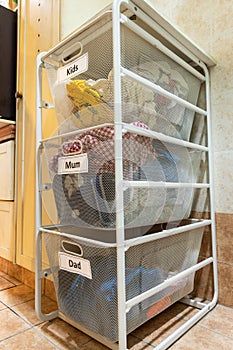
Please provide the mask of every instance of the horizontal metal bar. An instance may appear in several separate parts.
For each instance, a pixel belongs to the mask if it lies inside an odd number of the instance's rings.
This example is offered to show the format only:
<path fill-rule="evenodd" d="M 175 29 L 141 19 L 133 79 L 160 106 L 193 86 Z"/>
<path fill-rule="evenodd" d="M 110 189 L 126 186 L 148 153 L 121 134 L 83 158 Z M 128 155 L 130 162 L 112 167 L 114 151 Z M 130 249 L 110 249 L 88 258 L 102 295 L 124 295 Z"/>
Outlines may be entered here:
<path fill-rule="evenodd" d="M 144 128 L 139 128 L 131 124 L 123 123 L 122 122 L 123 126 L 125 132 L 126 131 L 140 135 L 149 137 L 160 140 L 160 141 L 170 143 L 176 145 L 182 146 L 188 148 L 208 152 L 208 147 L 200 145 L 179 139 L 169 136 L 163 134 L 155 131 L 143 129 Z"/>
<path fill-rule="evenodd" d="M 177 27 L 174 27 L 174 23 L 169 22 L 168 19 L 162 16 L 160 12 L 159 14 L 151 4 L 144 4 L 141 11 L 141 0 L 135 0 L 132 2 L 128 0 L 123 2 L 127 7 L 136 14 L 137 17 L 140 18 L 156 32 L 162 36 L 165 40 L 169 42 L 182 53 L 195 63 L 202 68 L 200 59 L 201 60 L 210 67 L 216 65 L 216 63 L 214 59 L 208 55 L 201 49 L 197 45 L 190 41 L 190 38 L 186 37 Z M 135 10 L 135 4 L 137 5 Z"/>
<path fill-rule="evenodd" d="M 169 229 L 165 229 L 160 232 L 153 233 L 144 235 L 145 236 L 141 236 L 125 241 L 125 245 L 128 249 L 132 246 L 134 246 L 145 243 L 150 242 L 161 239 L 166 237 L 175 235 L 197 229 L 203 227 L 211 225 L 212 221 L 210 220 L 197 220 L 197 222 Z"/>
<path fill-rule="evenodd" d="M 134 133 L 145 136 L 160 140 L 160 141 L 169 143 L 182 146 L 188 148 L 199 150 L 203 151 L 208 152 L 208 147 L 199 145 L 197 144 L 186 141 L 169 136 L 163 134 L 155 131 L 139 128 L 131 124 L 123 123 L 122 124 L 123 133 L 128 131 L 129 132 Z M 63 137 L 67 137 L 75 135 L 86 132 L 90 130 L 96 129 L 102 127 L 111 126 L 112 128 L 115 124 L 106 123 L 93 127 L 89 127 L 81 130 L 77 130 L 62 134 L 53 136 L 53 137 L 43 139 L 39 142 L 42 144 L 46 142 L 55 140 L 59 139 Z"/>
<path fill-rule="evenodd" d="M 197 78 L 202 81 L 205 81 L 205 76 L 200 73 L 173 52 L 165 46 L 158 40 L 139 26 L 134 22 L 125 16 L 125 15 L 121 14 L 121 22 L 149 43 L 154 46 L 160 51 L 177 63 L 188 71 Z"/>
<path fill-rule="evenodd" d="M 123 184 L 124 188 L 209 188 L 210 186 L 209 184 L 205 183 L 185 183 L 179 182 L 181 183 L 169 182 L 165 182 L 159 181 L 161 182 L 151 181 L 123 181 Z"/>
<path fill-rule="evenodd" d="M 59 139 L 63 137 L 66 137 L 79 134 L 92 130 L 100 128 L 101 127 L 111 126 L 115 125 L 111 123 L 106 123 L 104 124 L 103 124 L 86 128 L 74 130 L 74 131 L 69 132 L 57 135 L 47 138 L 40 140 L 41 143 L 47 142 L 51 140 L 54 140 Z"/>
<path fill-rule="evenodd" d="M 185 107 L 190 110 L 192 110 L 202 115 L 206 116 L 207 112 L 206 111 L 179 97 L 173 94 L 156 84 L 151 82 L 145 78 L 123 67 L 121 69 L 122 74 L 133 80 L 137 81 L 142 84 L 149 88 L 154 90 L 160 94 L 175 101 L 181 105 Z"/>
<path fill-rule="evenodd" d="M 207 305 L 206 304 L 204 308 L 200 310 L 195 314 L 188 320 L 176 329 L 156 346 L 156 350 L 164 350 L 168 349 L 170 345 L 171 345 L 184 334 L 203 317 L 217 304 L 214 300 Z"/>
<path fill-rule="evenodd" d="M 86 30 L 87 30 L 93 26 L 94 27 L 96 23 L 102 19 L 103 13 L 101 12 L 94 17 L 89 20 L 88 22 L 89 23 L 79 27 L 79 29 L 69 36 L 61 41 L 51 49 L 45 53 L 44 54 L 41 58 L 42 62 L 47 62 L 46 61 L 50 56 L 55 55 L 56 55 L 56 53 L 62 49 L 64 49 L 67 47 L 71 46 L 72 42 L 77 38 Z M 104 14 L 105 16 L 109 16 L 111 18 L 112 11 L 111 10 L 107 10 Z"/>
<path fill-rule="evenodd" d="M 169 236 L 185 232 L 210 225 L 212 221 L 210 220 L 197 220 L 197 222 L 192 223 L 178 227 L 164 230 L 158 233 L 154 233 L 130 239 L 125 240 L 123 245 L 128 249 L 131 246 L 135 246 L 143 243 L 152 241 Z M 115 243 L 109 243 L 79 236 L 74 234 L 70 234 L 65 232 L 59 232 L 55 229 L 59 226 L 54 225 L 50 225 L 52 226 L 40 227 L 39 230 L 41 232 L 52 234 L 59 236 L 63 236 L 72 239 L 77 239 L 82 242 L 95 245 L 95 246 L 99 246 L 103 248 L 110 248 L 108 247 L 115 248 L 120 246 Z M 109 230 L 104 230 L 107 231 Z"/>
<path fill-rule="evenodd" d="M 45 228 L 41 227 L 39 230 L 42 232 L 52 234 L 59 236 L 66 237 L 72 239 L 77 239 L 82 242 L 95 245 L 95 246 L 99 246 L 103 248 L 115 247 L 118 245 L 115 243 L 105 243 L 105 242 L 92 239 L 79 236 L 80 235 L 71 234 L 64 232 L 59 232 L 49 228 Z M 56 228 L 55 226 L 54 228 Z"/>
<path fill-rule="evenodd" d="M 132 307 L 138 304 L 148 298 L 163 290 L 168 287 L 177 282 L 187 277 L 191 274 L 204 267 L 209 264 L 213 263 L 213 258 L 211 257 L 189 268 L 166 280 L 162 283 L 153 288 L 152 288 L 145 292 L 131 299 L 126 302 L 126 311 L 129 312 Z"/>

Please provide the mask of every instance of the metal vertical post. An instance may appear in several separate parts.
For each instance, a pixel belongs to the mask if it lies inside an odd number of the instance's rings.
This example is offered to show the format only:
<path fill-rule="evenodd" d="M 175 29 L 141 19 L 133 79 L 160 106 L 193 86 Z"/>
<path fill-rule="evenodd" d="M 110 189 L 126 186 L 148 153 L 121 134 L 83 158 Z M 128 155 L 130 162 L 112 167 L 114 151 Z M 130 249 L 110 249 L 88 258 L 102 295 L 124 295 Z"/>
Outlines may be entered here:
<path fill-rule="evenodd" d="M 122 116 L 121 93 L 121 53 L 120 20 L 120 10 L 121 0 L 115 0 L 113 4 L 113 55 L 114 77 L 114 115 L 115 137 L 115 182 L 116 204 L 116 232 L 117 254 L 117 273 L 118 317 L 118 331 L 119 349 L 123 350 L 127 349 L 127 335 L 126 328 L 127 330 L 126 315 L 126 302 L 125 279 L 125 263 L 124 232 L 124 212 L 123 189 L 123 175 L 122 152 Z"/>

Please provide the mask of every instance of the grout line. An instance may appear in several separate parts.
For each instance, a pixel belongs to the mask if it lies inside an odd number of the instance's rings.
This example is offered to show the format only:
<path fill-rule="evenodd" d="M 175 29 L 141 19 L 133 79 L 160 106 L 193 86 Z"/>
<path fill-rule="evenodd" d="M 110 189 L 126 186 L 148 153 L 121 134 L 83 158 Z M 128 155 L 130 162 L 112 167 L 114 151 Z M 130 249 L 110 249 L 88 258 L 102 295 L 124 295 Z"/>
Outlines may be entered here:
<path fill-rule="evenodd" d="M 13 334 L 14 335 L 12 335 L 0 340 L 0 344 L 1 343 L 7 340 L 19 335 L 24 333 L 33 328 L 31 327 L 26 329 Z"/>
<path fill-rule="evenodd" d="M 34 325 L 33 327 L 32 325 L 32 329 L 41 337 L 47 341 L 57 349 L 60 350 L 64 349 L 63 348 L 58 346 L 57 344 L 53 342 L 53 341 L 37 328 L 38 325 Z M 51 321 L 46 321 L 49 322 Z"/>
<path fill-rule="evenodd" d="M 23 321 L 31 327 L 33 327 L 33 326 L 30 322 L 25 319 L 18 313 L 13 308 L 12 310 L 12 306 L 8 306 L 9 311 L 10 310 Z"/>
<path fill-rule="evenodd" d="M 0 276 L 1 277 L 5 279 L 5 280 L 15 285 L 16 286 L 23 284 L 23 282 L 19 280 L 14 277 L 11 278 L 11 276 L 7 275 L 2 276 Z M 19 283 L 17 284 L 16 284 L 11 280 L 13 279 L 15 280 Z M 6 277 L 5 276 L 10 276 L 7 278 L 8 277 Z"/>
<path fill-rule="evenodd" d="M 9 286 L 5 288 L 1 289 L 0 288 L 0 292 L 5 291 L 7 290 L 15 287 L 15 285 L 11 286 Z M 1 301 L 1 300 L 0 299 L 0 301 Z"/>
<path fill-rule="evenodd" d="M 44 321 L 41 321 L 41 322 L 37 324 L 33 324 L 28 321 L 25 319 L 13 309 L 12 308 L 16 306 L 21 305 L 28 302 L 32 300 L 34 300 L 34 298 L 28 300 L 21 303 L 9 306 L 4 302 L 1 299 L 0 302 L 7 308 L 5 308 L 1 310 L 0 311 L 7 309 L 11 310 L 14 314 L 22 320 L 25 324 L 29 326 L 28 328 L 24 330 L 19 332 L 0 340 L 0 342 L 2 342 L 18 335 L 24 333 L 29 330 L 33 330 L 36 331 L 39 336 L 43 338 L 51 344 L 57 349 L 59 350 L 64 349 L 53 342 L 53 341 L 41 332 L 38 328 Z M 222 336 L 232 341 L 233 337 L 229 336 L 218 331 L 203 325 L 202 325 L 199 320 L 195 326 L 208 330 L 220 336 Z M 177 320 L 182 321 L 180 320 L 186 321 L 190 318 L 186 315 L 178 315 L 171 311 L 170 310 L 169 315 Z M 139 340 L 140 340 L 141 343 L 151 347 L 151 349 L 155 349 L 157 347 L 147 342 L 143 339 L 133 334 L 129 334 L 133 337 Z M 90 342 L 95 340 L 91 338 L 91 339 L 84 343 L 79 345 L 80 349 Z M 227 308 L 233 311 L 231 307 L 220 304 L 217 305 L 221 308 Z M 15 286 L 7 288 L 5 289 L 12 289 L 13 287 L 17 287 L 20 285 L 15 285 Z"/>

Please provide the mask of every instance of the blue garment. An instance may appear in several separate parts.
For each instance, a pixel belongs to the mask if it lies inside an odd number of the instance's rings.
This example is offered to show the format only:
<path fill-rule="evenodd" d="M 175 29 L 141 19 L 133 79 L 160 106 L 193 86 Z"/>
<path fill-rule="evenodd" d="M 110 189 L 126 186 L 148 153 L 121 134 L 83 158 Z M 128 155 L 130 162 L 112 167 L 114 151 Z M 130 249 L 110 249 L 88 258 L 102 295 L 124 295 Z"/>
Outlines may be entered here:
<path fill-rule="evenodd" d="M 113 341 L 118 341 L 117 316 L 117 289 L 116 266 L 116 254 L 111 254 L 107 256 L 95 256 L 90 258 L 92 270 L 92 278 L 91 280 L 83 276 L 70 273 L 66 271 L 60 270 L 58 275 L 59 281 L 58 301 L 61 311 L 76 322 L 81 324 L 92 331 L 108 338 Z M 154 268 L 148 269 L 139 265 L 139 267 L 127 267 L 125 272 L 126 274 L 126 299 L 128 300 L 157 285 L 165 279 L 165 275 L 160 269 Z M 164 291 L 157 294 L 132 308 L 126 317 L 132 318 L 159 300 L 164 296 Z M 130 332 L 132 325 L 128 324 L 127 327 Z"/>

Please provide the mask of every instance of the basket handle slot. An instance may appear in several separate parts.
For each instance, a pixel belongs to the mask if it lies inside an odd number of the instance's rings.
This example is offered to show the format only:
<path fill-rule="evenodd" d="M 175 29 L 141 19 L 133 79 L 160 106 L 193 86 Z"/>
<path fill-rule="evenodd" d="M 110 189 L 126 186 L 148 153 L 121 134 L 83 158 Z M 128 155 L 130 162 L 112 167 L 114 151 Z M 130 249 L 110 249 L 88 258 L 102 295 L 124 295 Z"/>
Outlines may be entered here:
<path fill-rule="evenodd" d="M 66 64 L 73 60 L 81 55 L 83 50 L 83 46 L 81 42 L 77 42 L 68 48 L 63 51 L 62 56 L 62 60 L 64 64 Z"/>
<path fill-rule="evenodd" d="M 83 256 L 83 250 L 81 246 L 79 244 L 70 242 L 68 241 L 63 240 L 61 244 L 63 249 L 64 249 L 65 252 L 74 254 L 78 256 Z"/>

